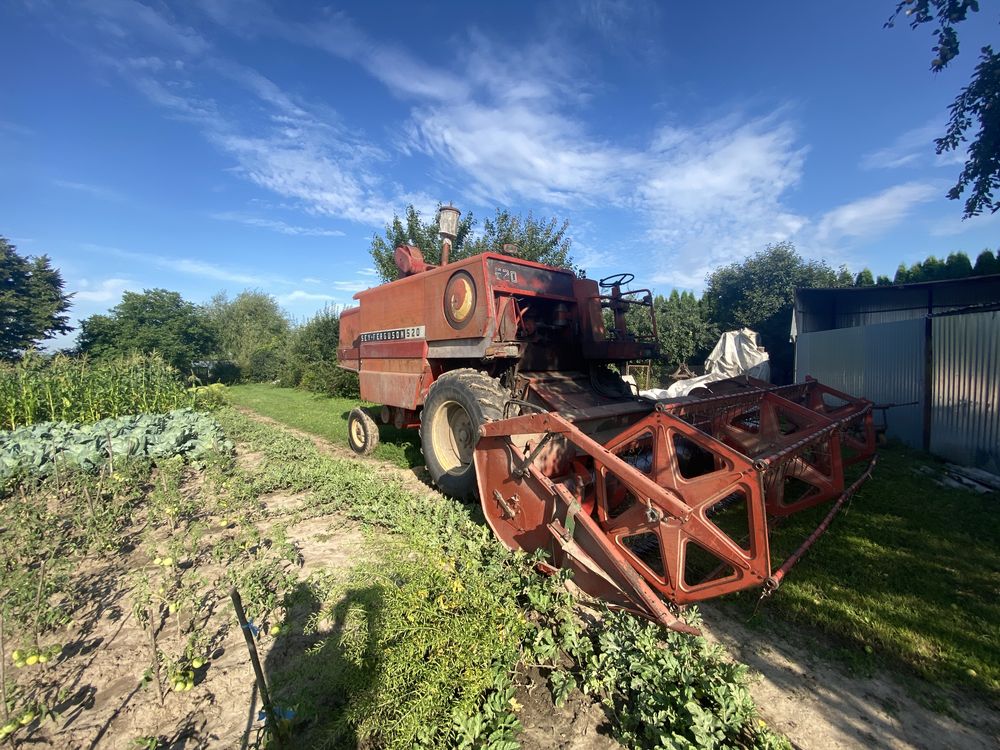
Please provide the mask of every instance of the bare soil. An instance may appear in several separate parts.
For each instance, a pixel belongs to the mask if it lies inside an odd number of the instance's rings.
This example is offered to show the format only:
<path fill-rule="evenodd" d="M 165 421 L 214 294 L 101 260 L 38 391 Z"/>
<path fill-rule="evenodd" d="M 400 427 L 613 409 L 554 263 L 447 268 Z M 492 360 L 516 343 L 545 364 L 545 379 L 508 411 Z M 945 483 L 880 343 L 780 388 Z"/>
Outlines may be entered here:
<path fill-rule="evenodd" d="M 46 666 L 46 678 L 64 686 L 66 699 L 54 709 L 62 715 L 56 722 L 43 722 L 36 730 L 19 738 L 16 747 L 39 747 L 136 750 L 138 738 L 158 738 L 160 747 L 193 749 L 247 747 L 255 744 L 260 706 L 246 645 L 224 587 L 222 593 L 210 601 L 203 630 L 209 634 L 210 660 L 196 672 L 195 688 L 181 694 L 165 689 L 162 707 L 152 684 L 142 685 L 143 674 L 150 663 L 147 635 L 130 610 L 128 572 L 150 564 L 141 548 L 123 556 L 79 570 L 90 586 L 86 605 L 70 628 L 45 640 L 65 644 L 62 657 Z M 297 577 L 302 581 L 315 571 L 345 571 L 366 557 L 365 538 L 358 526 L 342 518 L 328 516 L 300 521 L 288 527 L 287 537 L 301 552 Z M 262 498 L 268 513 L 259 525 L 263 531 L 301 505 L 302 496 L 276 494 Z M 262 632 L 257 644 L 262 663 L 284 636 L 272 637 Z M 219 581 L 224 570 L 220 566 L 204 565 L 197 570 L 208 581 Z M 251 469 L 261 457 L 238 450 L 238 461 Z M 159 626 L 158 634 L 170 635 L 171 624 Z M 206 540 L 219 533 L 217 529 L 206 535 Z"/>
<path fill-rule="evenodd" d="M 792 632 L 768 636 L 757 630 L 749 630 L 730 610 L 710 605 L 701 605 L 706 638 L 722 643 L 734 658 L 748 665 L 756 676 L 751 692 L 763 718 L 774 728 L 787 736 L 795 747 L 810 750 L 850 748 L 919 748 L 929 750 L 948 748 L 984 749 L 1000 747 L 1000 715 L 976 697 L 936 688 L 936 698 L 946 699 L 961 712 L 961 721 L 920 704 L 897 678 L 887 673 L 871 677 L 852 676 L 841 666 L 823 659 L 817 645 Z"/>
<path fill-rule="evenodd" d="M 604 711 L 601 706 L 577 689 L 572 691 L 562 707 L 555 706 L 545 678 L 533 667 L 522 678 L 518 688 L 517 699 L 523 706 L 519 717 L 524 728 L 519 737 L 524 749 L 543 748 L 547 750 L 612 750 L 623 747 L 610 736 L 610 728 Z"/>

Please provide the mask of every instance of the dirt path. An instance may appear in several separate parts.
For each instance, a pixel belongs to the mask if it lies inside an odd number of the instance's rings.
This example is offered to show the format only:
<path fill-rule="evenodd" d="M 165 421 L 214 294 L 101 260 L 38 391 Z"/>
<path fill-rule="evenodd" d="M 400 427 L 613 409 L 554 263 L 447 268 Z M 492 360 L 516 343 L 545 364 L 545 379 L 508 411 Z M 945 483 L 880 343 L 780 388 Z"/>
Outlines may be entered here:
<path fill-rule="evenodd" d="M 748 665 L 759 677 L 752 686 L 751 692 L 765 721 L 789 738 L 796 747 L 811 750 L 849 748 L 919 748 L 929 750 L 944 748 L 1000 748 L 1000 718 L 987 706 L 966 696 L 954 695 L 952 703 L 961 711 L 963 723 L 919 704 L 891 674 L 869 678 L 853 676 L 817 655 L 815 645 L 793 635 L 767 638 L 762 632 L 748 629 L 732 613 L 711 605 L 701 605 L 706 636 L 723 644 L 734 658 Z"/>

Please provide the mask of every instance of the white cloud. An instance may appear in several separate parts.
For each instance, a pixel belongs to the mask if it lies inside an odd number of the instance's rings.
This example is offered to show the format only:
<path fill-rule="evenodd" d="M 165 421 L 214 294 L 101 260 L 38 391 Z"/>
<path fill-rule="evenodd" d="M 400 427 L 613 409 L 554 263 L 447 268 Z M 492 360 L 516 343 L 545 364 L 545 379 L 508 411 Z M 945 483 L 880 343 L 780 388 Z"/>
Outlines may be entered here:
<path fill-rule="evenodd" d="M 950 167 L 964 164 L 966 160 L 966 153 L 964 149 L 955 150 L 937 154 L 935 140 L 944 134 L 946 126 L 943 120 L 937 118 L 924 125 L 902 133 L 889 146 L 864 154 L 860 165 L 866 169 L 891 169 L 931 164 L 937 167 Z"/>
<path fill-rule="evenodd" d="M 406 48 L 368 34 L 342 12 L 322 10 L 306 21 L 287 21 L 266 3 L 212 2 L 202 7 L 224 30 L 243 34 L 248 41 L 264 36 L 319 49 L 362 68 L 400 100 L 400 126 L 388 136 L 403 156 L 422 155 L 435 162 L 428 193 L 408 191 L 384 177 L 397 154 L 375 146 L 367 135 L 350 131 L 332 111 L 285 90 L 259 72 L 226 59 L 207 39 L 176 22 L 168 13 L 145 8 L 137 24 L 142 46 L 130 37 L 131 2 L 116 0 L 94 14 L 107 22 L 105 62 L 171 116 L 194 124 L 212 144 L 234 161 L 232 172 L 285 199 L 281 210 L 300 209 L 311 216 L 334 217 L 376 226 L 385 222 L 408 201 L 428 211 L 441 193 L 467 204 L 555 207 L 576 222 L 594 208 L 624 225 L 614 249 L 577 237 L 578 263 L 605 268 L 627 253 L 622 247 L 646 246 L 655 282 L 697 289 L 710 269 L 740 259 L 772 242 L 797 238 L 807 252 L 883 232 L 931 197 L 931 185 L 909 182 L 809 218 L 793 208 L 789 196 L 801 184 L 807 150 L 788 107 L 764 117 L 733 115 L 711 121 L 662 123 L 641 140 L 604 135 L 589 123 L 592 72 L 579 50 L 562 43 L 551 29 L 521 38 L 517 47 L 502 47 L 476 31 L 456 34 L 453 58 L 438 66 Z M 628 33 L 634 19 L 658 12 L 654 4 L 579 0 L 576 15 L 606 40 Z M 865 167 L 892 168 L 912 163 L 932 148 L 931 123 L 864 157 Z M 221 212 L 213 216 L 290 235 L 332 236 L 333 231 L 239 212 Z M 169 261 L 171 268 L 239 283 L 264 284 L 263 278 L 195 260 Z M 355 279 L 329 283 L 332 294 L 358 291 L 373 281 L 374 269 L 362 269 Z M 297 290 L 285 294 L 287 301 L 332 301 L 333 296 Z M 234 95 L 206 96 L 204 86 L 222 78 Z M 317 279 L 302 279 L 301 285 L 322 283 Z"/>
<path fill-rule="evenodd" d="M 100 48 L 90 52 L 100 62 L 119 74 L 147 98 L 175 117 L 195 124 L 207 139 L 236 161 L 234 172 L 265 189 L 298 202 L 298 207 L 315 213 L 374 225 L 384 224 L 402 204 L 398 197 L 387 193 L 377 167 L 387 156 L 363 137 L 338 126 L 336 115 L 324 107 L 308 104 L 281 90 L 275 83 L 255 70 L 221 57 L 206 38 L 171 18 L 166 8 L 154 8 L 125 0 L 76 6 L 80 19 L 60 19 L 69 34 L 73 22 L 98 30 Z M 253 95 L 253 109 L 230 96 L 222 100 L 200 92 L 220 77 L 229 91 L 233 83 Z"/>
<path fill-rule="evenodd" d="M 52 184 L 61 188 L 75 191 L 85 193 L 95 198 L 112 201 L 121 201 L 126 198 L 123 194 L 115 190 L 99 185 L 87 183 L 57 179 L 53 179 Z"/>
<path fill-rule="evenodd" d="M 172 259 L 159 256 L 146 256 L 153 262 L 161 267 L 174 269 L 183 273 L 220 280 L 250 285 L 262 285 L 267 282 L 261 277 L 237 271 L 212 263 L 189 259 Z"/>
<path fill-rule="evenodd" d="M 321 280 L 313 277 L 304 277 L 301 281 L 308 284 L 318 284 L 322 283 Z"/>
<path fill-rule="evenodd" d="M 293 236 L 316 236 L 337 237 L 346 235 L 343 231 L 311 227 L 292 225 L 282 221 L 235 212 L 220 212 L 211 214 L 211 217 L 218 220 L 236 222 Z"/>
<path fill-rule="evenodd" d="M 953 236 L 965 233 L 969 231 L 992 227 L 1000 222 L 1000 212 L 996 213 L 984 214 L 966 219 L 956 215 L 934 222 L 930 227 L 930 233 L 934 236 Z"/>
<path fill-rule="evenodd" d="M 79 288 L 74 293 L 74 302 L 107 302 L 118 299 L 124 291 L 132 288 L 132 282 L 123 278 L 109 278 L 102 281 L 95 286 L 85 279 L 81 279 L 78 283 Z"/>
<path fill-rule="evenodd" d="M 699 288 L 712 268 L 737 260 L 770 243 L 791 239 L 805 226 L 808 220 L 783 205 L 785 194 L 800 182 L 807 148 L 798 145 L 795 128 L 778 113 L 769 117 L 742 123 L 731 117 L 702 128 L 683 129 L 674 127 L 661 129 L 650 150 L 648 172 L 638 190 L 639 204 L 649 220 L 647 235 L 657 261 L 654 281 L 686 288 Z"/>
<path fill-rule="evenodd" d="M 888 188 L 877 194 L 838 207 L 828 212 L 820 219 L 816 232 L 817 240 L 822 243 L 841 238 L 858 238 L 875 236 L 894 226 L 908 216 L 916 206 L 933 198 L 938 192 L 930 183 L 910 182 Z"/>
<path fill-rule="evenodd" d="M 17 123 L 8 120 L 0 119 L 0 131 L 5 131 L 16 136 L 27 137 L 31 137 L 35 135 L 35 131 Z"/>
<path fill-rule="evenodd" d="M 84 242 L 83 247 L 89 250 L 111 254 L 123 258 L 151 265 L 158 268 L 169 270 L 204 278 L 209 278 L 251 286 L 259 286 L 264 287 L 272 283 L 288 283 L 276 278 L 266 278 L 203 260 L 136 252 Z"/>
<path fill-rule="evenodd" d="M 280 295 L 277 298 L 280 304 L 288 304 L 300 302 L 331 302 L 335 301 L 336 297 L 326 294 L 309 292 L 302 290 L 293 290 L 295 291 Z"/>
<path fill-rule="evenodd" d="M 137 38 L 143 41 L 166 47 L 172 51 L 194 56 L 205 53 L 209 46 L 207 41 L 195 31 L 172 20 L 151 7 L 132 0 L 100 0 L 96 2 L 87 3 L 87 11 L 95 16 L 95 26 L 106 35 L 122 42 L 132 41 Z M 164 14 L 169 12 L 166 8 L 162 8 Z"/>

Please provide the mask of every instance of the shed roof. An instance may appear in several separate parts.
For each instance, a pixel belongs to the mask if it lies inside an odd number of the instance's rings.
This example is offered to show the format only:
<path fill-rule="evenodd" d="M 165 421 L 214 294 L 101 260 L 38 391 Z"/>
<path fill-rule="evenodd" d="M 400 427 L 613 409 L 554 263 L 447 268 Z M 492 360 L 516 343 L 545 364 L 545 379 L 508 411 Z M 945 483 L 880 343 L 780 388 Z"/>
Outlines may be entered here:
<path fill-rule="evenodd" d="M 803 333 L 912 319 L 966 307 L 1000 303 L 1000 273 L 991 275 L 894 285 L 834 288 L 801 288 L 796 290 L 794 309 L 791 324 L 792 339 Z"/>

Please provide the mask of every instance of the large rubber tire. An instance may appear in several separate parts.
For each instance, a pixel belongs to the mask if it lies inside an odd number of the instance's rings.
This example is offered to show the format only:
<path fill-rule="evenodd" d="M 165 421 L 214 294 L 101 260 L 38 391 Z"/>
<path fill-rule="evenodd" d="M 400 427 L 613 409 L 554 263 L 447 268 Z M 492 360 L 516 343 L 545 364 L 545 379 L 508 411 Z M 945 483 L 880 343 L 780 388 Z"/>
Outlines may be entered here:
<path fill-rule="evenodd" d="M 443 493 L 464 500 L 472 500 L 477 494 L 475 469 L 472 458 L 480 426 L 486 422 L 502 418 L 505 395 L 498 381 L 484 373 L 471 369 L 458 369 L 444 374 L 433 383 L 424 404 L 421 416 L 420 433 L 423 454 L 430 477 Z"/>
<path fill-rule="evenodd" d="M 348 419 L 348 443 L 352 450 L 360 455 L 368 455 L 379 445 L 379 433 L 377 425 L 371 417 L 359 407 L 355 407 L 350 413 Z"/>

